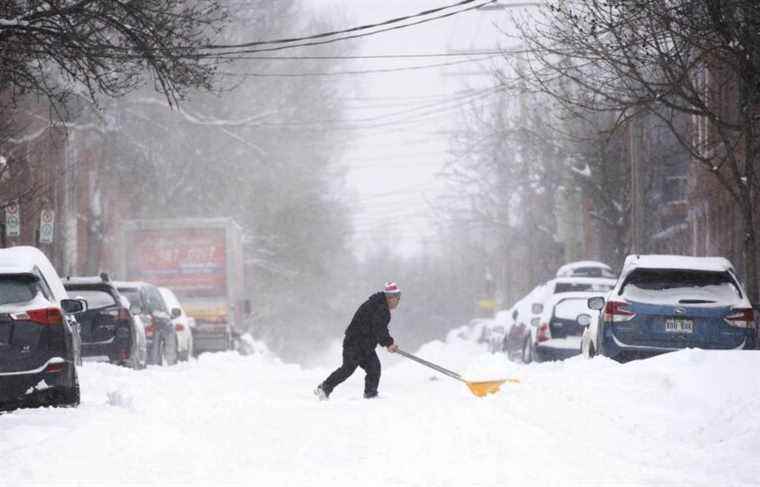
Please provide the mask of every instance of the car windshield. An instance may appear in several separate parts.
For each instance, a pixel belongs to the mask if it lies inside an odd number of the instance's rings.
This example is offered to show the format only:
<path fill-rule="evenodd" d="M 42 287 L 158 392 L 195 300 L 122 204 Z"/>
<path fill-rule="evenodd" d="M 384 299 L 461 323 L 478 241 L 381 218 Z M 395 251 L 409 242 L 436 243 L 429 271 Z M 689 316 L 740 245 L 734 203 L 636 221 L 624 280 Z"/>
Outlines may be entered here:
<path fill-rule="evenodd" d="M 730 274 L 726 272 L 691 270 L 645 269 L 637 269 L 630 274 L 621 289 L 620 294 L 635 301 L 675 302 L 681 304 L 693 304 L 723 302 L 734 302 L 741 298 L 742 294 L 736 283 Z"/>
<path fill-rule="evenodd" d="M 31 301 L 40 291 L 39 282 L 34 276 L 0 276 L 0 305 L 8 304 L 21 303 Z"/>
<path fill-rule="evenodd" d="M 107 290 L 87 288 L 71 288 L 67 287 L 67 292 L 71 298 L 82 298 L 87 301 L 88 309 L 97 309 L 112 306 L 116 304 L 116 300 Z"/>

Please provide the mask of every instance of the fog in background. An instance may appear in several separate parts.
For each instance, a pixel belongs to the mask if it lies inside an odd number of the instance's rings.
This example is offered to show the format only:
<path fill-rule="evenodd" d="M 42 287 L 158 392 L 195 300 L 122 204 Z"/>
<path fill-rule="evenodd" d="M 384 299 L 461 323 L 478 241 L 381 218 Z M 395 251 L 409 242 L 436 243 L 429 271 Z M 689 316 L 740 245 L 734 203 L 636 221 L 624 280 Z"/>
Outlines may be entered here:
<path fill-rule="evenodd" d="M 411 349 L 475 318 L 506 307 L 541 280 L 549 277 L 565 257 L 557 237 L 554 192 L 572 174 L 555 169 L 563 163 L 560 149 L 546 141 L 551 136 L 532 137 L 525 131 L 506 134 L 506 128 L 531 123 L 539 100 L 517 97 L 509 58 L 497 51 L 517 44 L 503 33 L 511 28 L 509 11 L 472 11 L 410 28 L 322 46 L 273 52 L 271 56 L 389 56 L 415 54 L 431 56 L 360 59 L 252 59 L 245 56 L 221 65 L 216 94 L 194 93 L 174 111 L 149 87 L 105 105 L 106 136 L 111 139 L 108 169 L 114 176 L 96 181 L 106 193 L 112 184 L 129 185 L 138 195 L 136 217 L 230 216 L 244 228 L 247 290 L 255 311 L 248 330 L 287 361 L 313 363 L 340 338 L 357 307 L 388 280 L 398 281 L 404 295 L 391 323 L 391 332 L 403 347 Z M 241 2 L 223 41 L 279 38 L 375 22 L 440 6 L 440 2 L 349 2 L 263 1 Z M 100 239 L 97 222 L 108 217 L 93 200 L 91 238 Z M 103 267 L 93 255 L 92 272 Z"/>
<path fill-rule="evenodd" d="M 470 11 L 408 28 L 344 41 L 254 55 L 241 54 L 220 62 L 213 92 L 192 92 L 175 108 L 149 84 L 123 97 L 102 99 L 97 108 L 83 102 L 72 110 L 70 138 L 75 142 L 97 137 L 103 144 L 88 182 L 86 242 L 96 249 L 110 238 L 107 230 L 125 214 L 135 218 L 230 217 L 243 227 L 246 289 L 254 311 L 247 330 L 287 361 L 315 363 L 335 346 L 358 306 L 388 280 L 397 281 L 404 295 L 391 323 L 391 332 L 403 348 L 411 349 L 477 317 L 488 316 L 511 305 L 568 261 L 594 257 L 618 267 L 626 250 L 622 235 L 626 194 L 619 189 L 627 173 L 620 153 L 621 135 L 603 131 L 615 121 L 600 115 L 569 113 L 551 99 L 528 89 L 515 74 L 525 65 L 514 23 L 529 24 L 537 9 L 520 3 L 514 8 L 503 2 L 491 9 Z M 225 0 L 233 14 L 217 44 L 308 35 L 386 20 L 442 5 L 438 0 L 413 2 L 317 0 Z M 583 246 L 582 204 L 593 201 L 600 244 L 592 250 Z M 90 251 L 85 267 L 88 275 L 109 269 L 111 255 Z M 74 151 L 87 145 L 73 143 Z"/>

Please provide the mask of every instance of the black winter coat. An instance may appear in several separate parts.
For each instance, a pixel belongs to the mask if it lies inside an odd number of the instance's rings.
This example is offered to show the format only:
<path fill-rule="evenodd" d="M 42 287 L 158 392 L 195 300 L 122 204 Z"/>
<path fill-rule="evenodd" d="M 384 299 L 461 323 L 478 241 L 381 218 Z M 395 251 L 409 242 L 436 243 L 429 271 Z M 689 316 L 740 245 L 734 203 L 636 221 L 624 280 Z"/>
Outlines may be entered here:
<path fill-rule="evenodd" d="M 356 348 L 365 352 L 373 351 L 378 344 L 386 347 L 391 345 L 395 342 L 389 333 L 388 327 L 391 317 L 384 292 L 379 292 L 370 296 L 357 310 L 345 333 L 344 348 Z"/>

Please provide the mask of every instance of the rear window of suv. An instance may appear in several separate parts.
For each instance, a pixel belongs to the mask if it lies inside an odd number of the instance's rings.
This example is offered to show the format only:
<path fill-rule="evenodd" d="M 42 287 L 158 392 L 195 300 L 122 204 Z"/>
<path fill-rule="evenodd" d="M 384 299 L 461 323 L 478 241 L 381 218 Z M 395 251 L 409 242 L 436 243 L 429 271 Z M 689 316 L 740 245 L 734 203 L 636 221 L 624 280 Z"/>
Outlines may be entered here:
<path fill-rule="evenodd" d="M 0 305 L 20 303 L 31 301 L 41 291 L 39 281 L 32 276 L 0 276 Z"/>
<path fill-rule="evenodd" d="M 628 276 L 621 289 L 619 294 L 635 299 L 644 299 L 669 296 L 678 297 L 678 302 L 684 304 L 692 303 L 696 304 L 723 301 L 733 301 L 742 297 L 742 293 L 732 276 L 726 272 L 691 270 L 645 269 L 637 269 Z"/>
<path fill-rule="evenodd" d="M 86 300 L 88 305 L 88 309 L 98 309 L 116 305 L 117 303 L 115 298 L 107 291 L 102 289 L 88 288 L 67 288 L 67 291 L 70 297 L 75 298 L 82 298 Z"/>

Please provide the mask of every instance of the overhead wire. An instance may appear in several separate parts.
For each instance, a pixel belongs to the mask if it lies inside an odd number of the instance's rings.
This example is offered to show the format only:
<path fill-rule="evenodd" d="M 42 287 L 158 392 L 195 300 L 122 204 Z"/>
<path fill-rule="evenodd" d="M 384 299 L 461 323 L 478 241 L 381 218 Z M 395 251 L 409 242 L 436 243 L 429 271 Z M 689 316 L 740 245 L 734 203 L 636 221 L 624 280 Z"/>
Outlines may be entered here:
<path fill-rule="evenodd" d="M 399 72 L 404 72 L 444 67 L 452 66 L 484 61 L 496 57 L 496 55 L 490 55 L 481 58 L 442 63 L 391 68 L 385 68 L 358 70 L 318 72 L 288 73 L 234 72 L 223 71 L 218 74 L 239 78 L 284 77 L 300 77 L 331 76 L 357 75 Z"/>
<path fill-rule="evenodd" d="M 365 60 L 388 59 L 403 59 L 426 58 L 452 57 L 475 56 L 489 56 L 502 54 L 502 50 L 480 50 L 476 51 L 443 52 L 435 53 L 412 53 L 390 54 L 360 55 L 307 55 L 273 56 L 269 55 L 261 56 L 241 56 L 235 59 L 244 60 Z M 533 50 L 524 50 L 527 54 Z"/>
<path fill-rule="evenodd" d="M 242 49 L 212 53 L 202 52 L 198 52 L 193 54 L 181 55 L 178 57 L 189 57 L 195 59 L 206 57 L 223 58 L 233 59 L 238 55 L 265 52 L 269 52 L 302 47 L 311 47 L 347 40 L 365 37 L 391 31 L 398 30 L 449 17 L 477 9 L 485 5 L 495 2 L 497 0 L 487 0 L 486 2 L 473 6 L 439 15 L 433 17 L 412 22 L 406 24 L 396 25 L 369 32 L 365 32 L 323 40 L 282 45 L 274 47 L 255 49 Z M 465 0 L 459 3 L 471 3 L 476 0 Z M 207 51 L 213 48 L 206 48 Z"/>
<path fill-rule="evenodd" d="M 463 96 L 459 98 L 399 111 L 387 114 L 359 119 L 339 120 L 322 120 L 298 122 L 259 122 L 258 126 L 283 127 L 298 127 L 325 126 L 335 130 L 353 130 L 379 128 L 406 123 L 413 123 L 433 116 L 445 114 L 453 110 L 460 108 L 473 101 L 487 97 L 499 92 L 502 88 L 497 86 L 485 89 L 472 95 Z M 353 126 L 347 125 L 341 126 L 336 124 L 343 124 L 375 122 L 384 119 L 415 112 L 426 109 L 430 109 L 418 117 L 404 118 L 394 121 L 385 123 Z M 451 102 L 463 102 L 453 104 Z"/>
<path fill-rule="evenodd" d="M 416 22 L 421 23 L 428 22 L 460 13 L 476 8 L 480 8 L 496 2 L 498 0 L 461 0 L 461 1 L 443 6 L 425 10 L 417 13 L 394 18 L 379 22 L 357 26 L 354 27 L 304 36 L 247 42 L 234 44 L 210 44 L 201 46 L 198 48 L 207 50 L 220 49 L 233 49 L 267 45 L 288 44 L 339 36 L 339 35 L 373 29 L 380 27 L 387 26 L 414 19 L 424 17 L 451 9 L 463 6 L 477 2 L 482 2 L 478 6 L 446 14 L 442 17 L 437 16 L 429 19 L 424 19 Z M 403 24 L 404 27 L 417 24 Z"/>

